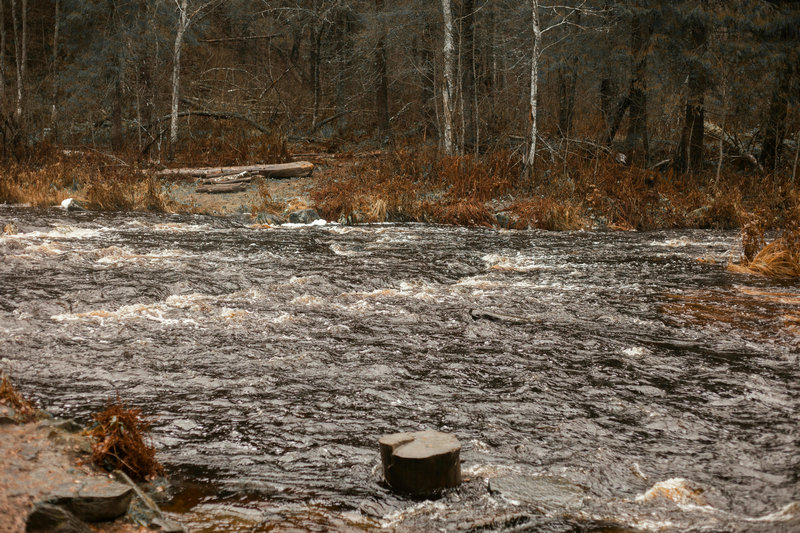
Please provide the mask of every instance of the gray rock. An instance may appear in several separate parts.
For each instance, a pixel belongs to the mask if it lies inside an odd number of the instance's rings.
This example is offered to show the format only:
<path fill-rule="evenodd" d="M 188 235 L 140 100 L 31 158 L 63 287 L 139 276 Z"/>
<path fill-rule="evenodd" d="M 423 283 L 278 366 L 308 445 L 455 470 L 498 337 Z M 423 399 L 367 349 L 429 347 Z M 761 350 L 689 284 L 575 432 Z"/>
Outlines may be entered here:
<path fill-rule="evenodd" d="M 186 529 L 181 525 L 171 520 L 164 518 L 154 518 L 150 523 L 149 527 L 151 530 L 158 531 L 165 533 L 185 533 Z"/>
<path fill-rule="evenodd" d="M 278 215 L 273 214 L 269 213 L 259 213 L 256 219 L 256 223 L 260 224 L 273 225 L 280 225 L 284 223 L 284 219 Z"/>
<path fill-rule="evenodd" d="M 113 481 L 107 478 L 98 477 L 85 479 L 79 483 L 66 484 L 56 488 L 47 499 L 47 502 L 65 507 L 79 518 L 88 522 L 104 521 L 113 520 L 126 513 L 134 493 L 130 486 Z"/>
<path fill-rule="evenodd" d="M 47 533 L 92 533 L 92 530 L 82 521 L 66 509 L 56 505 L 45 503 L 39 503 L 29 515 L 26 522 L 26 533 L 33 533 L 38 532 Z"/>
<path fill-rule="evenodd" d="M 84 428 L 73 419 L 47 419 L 39 423 L 39 426 L 63 431 L 69 433 L 79 433 Z"/>
<path fill-rule="evenodd" d="M 0 405 L 0 426 L 8 424 L 17 424 L 16 415 L 17 417 L 16 411 L 12 408 L 6 405 Z"/>
<path fill-rule="evenodd" d="M 288 219 L 290 223 L 306 224 L 310 224 L 312 222 L 321 218 L 317 211 L 314 209 L 308 208 L 310 209 L 306 209 L 293 212 L 288 215 Z"/>
<path fill-rule="evenodd" d="M 384 475 L 388 484 L 395 490 L 416 495 L 428 495 L 444 489 L 457 487 L 462 481 L 460 467 L 460 443 L 454 436 L 436 431 L 423 431 L 411 433 L 397 433 L 383 436 L 379 439 Z"/>
<path fill-rule="evenodd" d="M 555 476 L 528 476 L 517 474 L 513 474 L 489 480 L 489 492 L 501 495 L 505 499 L 519 502 L 523 504 L 531 505 L 542 511 L 555 510 L 572 510 L 581 508 L 584 496 L 584 492 L 582 488 L 566 479 Z"/>
<path fill-rule="evenodd" d="M 502 228 L 506 229 L 510 228 L 511 222 L 511 218 L 508 213 L 501 212 L 494 215 L 498 226 Z"/>

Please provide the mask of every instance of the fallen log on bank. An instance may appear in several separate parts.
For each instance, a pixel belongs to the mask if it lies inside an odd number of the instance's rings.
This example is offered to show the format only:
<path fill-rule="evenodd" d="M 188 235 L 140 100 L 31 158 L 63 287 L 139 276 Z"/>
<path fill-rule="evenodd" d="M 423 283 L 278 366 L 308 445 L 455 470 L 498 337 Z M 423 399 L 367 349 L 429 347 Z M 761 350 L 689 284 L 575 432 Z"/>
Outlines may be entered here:
<path fill-rule="evenodd" d="M 178 177 L 207 178 L 227 176 L 244 172 L 268 178 L 280 178 L 303 177 L 311 175 L 315 165 L 306 161 L 288 163 L 224 167 L 208 167 L 188 168 L 166 169 L 155 173 L 154 177 Z"/>
<path fill-rule="evenodd" d="M 229 184 L 228 183 L 211 185 L 203 185 L 196 188 L 196 193 L 209 193 L 213 194 L 242 192 L 248 189 L 248 183 L 242 182 L 238 182 Z"/>

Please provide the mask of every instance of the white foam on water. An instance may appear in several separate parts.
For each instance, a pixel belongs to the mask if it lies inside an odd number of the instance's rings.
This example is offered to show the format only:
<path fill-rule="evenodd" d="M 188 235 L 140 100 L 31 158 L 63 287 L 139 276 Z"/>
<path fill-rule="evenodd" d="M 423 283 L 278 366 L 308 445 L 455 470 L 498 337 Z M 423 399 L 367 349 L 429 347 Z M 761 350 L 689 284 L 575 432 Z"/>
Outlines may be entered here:
<path fill-rule="evenodd" d="M 395 511 L 384 516 L 380 522 L 380 527 L 386 529 L 395 527 L 405 520 L 421 514 L 446 511 L 447 507 L 444 503 L 430 500 L 426 500 L 401 510 Z"/>
<path fill-rule="evenodd" d="M 625 356 L 635 358 L 639 358 L 647 355 L 651 353 L 646 347 L 640 346 L 635 346 L 631 347 L 625 348 L 620 352 Z"/>
<path fill-rule="evenodd" d="M 746 520 L 753 522 L 764 522 L 771 523 L 788 521 L 800 517 L 800 501 L 795 501 L 786 505 L 778 511 L 756 518 L 746 518 Z"/>
<path fill-rule="evenodd" d="M 494 270 L 520 272 L 528 272 L 540 269 L 541 265 L 537 263 L 534 257 L 518 253 L 512 256 L 492 253 L 485 255 L 481 258 L 487 265 L 488 268 Z"/>
<path fill-rule="evenodd" d="M 92 321 L 104 326 L 106 322 L 123 322 L 135 320 L 146 320 L 160 323 L 166 325 L 175 325 L 200 327 L 202 323 L 211 318 L 228 322 L 237 322 L 249 317 L 253 314 L 248 310 L 225 306 L 219 307 L 219 302 L 228 298 L 228 296 L 216 296 L 199 293 L 184 295 L 171 295 L 165 301 L 146 304 L 134 304 L 121 306 L 117 309 L 100 309 L 79 313 L 64 313 L 51 316 L 51 319 L 60 322 Z M 204 315 L 199 317 L 188 314 L 192 313 Z"/>

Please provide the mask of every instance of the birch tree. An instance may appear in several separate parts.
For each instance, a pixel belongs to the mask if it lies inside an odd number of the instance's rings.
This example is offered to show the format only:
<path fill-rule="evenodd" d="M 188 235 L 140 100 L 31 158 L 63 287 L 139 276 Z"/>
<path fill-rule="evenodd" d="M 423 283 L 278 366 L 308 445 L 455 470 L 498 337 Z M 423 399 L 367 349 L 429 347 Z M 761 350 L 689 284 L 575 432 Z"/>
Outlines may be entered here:
<path fill-rule="evenodd" d="M 22 118 L 23 106 L 24 82 L 26 73 L 27 55 L 27 0 L 21 0 L 20 19 L 21 17 L 21 31 L 18 27 L 17 3 L 16 0 L 11 0 L 12 20 L 15 49 L 16 71 L 17 75 L 15 116 L 18 120 Z"/>
<path fill-rule="evenodd" d="M 530 132 L 528 142 L 528 148 L 523 158 L 523 174 L 528 178 L 532 176 L 532 168 L 535 161 L 539 126 L 538 125 L 539 89 L 540 77 L 539 73 L 542 56 L 547 49 L 561 41 L 559 40 L 554 41 L 545 46 L 543 40 L 545 34 L 563 25 L 572 24 L 571 18 L 578 12 L 596 13 L 584 7 L 586 2 L 584 1 L 575 6 L 541 6 L 539 0 L 529 0 L 531 16 L 532 32 L 531 71 L 530 77 L 529 112 Z M 547 10 L 552 12 L 554 16 L 552 23 L 546 26 L 542 25 L 540 10 Z"/>
<path fill-rule="evenodd" d="M 453 34 L 454 32 L 453 21 L 450 0 L 442 0 L 442 7 L 444 22 L 444 45 L 443 49 L 444 61 L 443 85 L 442 96 L 443 104 L 444 150 L 447 155 L 454 155 L 456 150 L 456 145 L 454 141 L 454 69 L 455 55 Z"/>
<path fill-rule="evenodd" d="M 214 0 L 202 3 L 190 13 L 189 9 L 188 0 L 174 0 L 178 11 L 178 21 L 173 51 L 172 93 L 171 98 L 170 127 L 169 159 L 173 159 L 175 148 L 178 138 L 178 125 L 180 90 L 180 65 L 183 43 L 186 32 L 195 18 L 202 13 L 210 11 L 214 7 L 222 3 L 222 0 Z"/>

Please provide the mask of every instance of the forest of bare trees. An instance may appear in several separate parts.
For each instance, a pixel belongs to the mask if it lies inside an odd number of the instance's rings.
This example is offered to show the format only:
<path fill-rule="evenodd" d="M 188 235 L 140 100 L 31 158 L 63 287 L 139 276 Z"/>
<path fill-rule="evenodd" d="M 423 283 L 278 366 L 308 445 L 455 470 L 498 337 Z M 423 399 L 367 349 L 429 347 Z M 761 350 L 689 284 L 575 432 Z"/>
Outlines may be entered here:
<path fill-rule="evenodd" d="M 723 160 L 766 171 L 795 166 L 799 122 L 798 87 L 800 8 L 792 1 L 606 1 L 402 0 L 12 0 L 0 2 L 0 85 L 5 153 L 42 142 L 135 149 L 154 160 L 166 159 L 180 143 L 232 127 L 257 134 L 274 131 L 292 138 L 336 139 L 353 144 L 437 143 L 448 154 L 483 152 L 499 146 L 517 150 L 527 166 L 537 157 L 555 158 L 559 151 L 604 149 L 622 153 L 630 162 L 648 167 L 666 160 L 677 170 L 694 171 Z"/>

